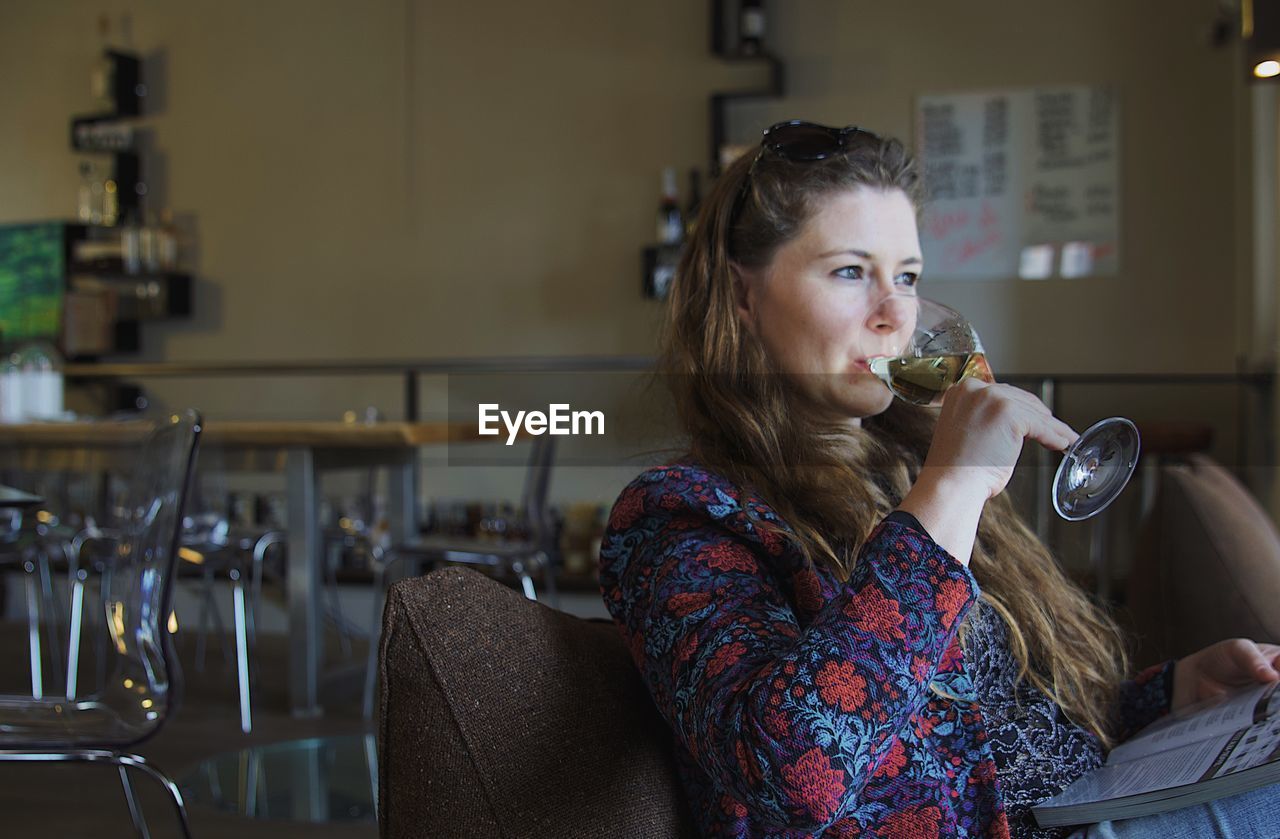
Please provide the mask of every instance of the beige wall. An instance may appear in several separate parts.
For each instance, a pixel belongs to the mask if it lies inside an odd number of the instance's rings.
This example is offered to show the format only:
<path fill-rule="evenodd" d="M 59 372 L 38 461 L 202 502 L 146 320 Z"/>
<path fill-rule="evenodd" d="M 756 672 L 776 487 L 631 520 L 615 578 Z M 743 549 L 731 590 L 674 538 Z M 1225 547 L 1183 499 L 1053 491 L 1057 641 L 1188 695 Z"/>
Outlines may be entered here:
<path fill-rule="evenodd" d="M 650 238 L 659 168 L 703 163 L 708 91 L 755 81 L 755 68 L 719 64 L 707 55 L 705 3 L 676 0 L 655 2 L 425 3 L 408 0 L 276 0 L 272 2 L 57 2 L 10 0 L 0 8 L 0 99 L 7 123 L 0 145 L 0 222 L 68 215 L 73 207 L 77 170 L 66 140 L 68 117 L 92 110 L 86 82 L 100 9 L 131 13 L 136 48 L 163 55 L 163 112 L 146 120 L 164 157 L 161 187 L 175 211 L 192 216 L 199 234 L 200 312 L 193 324 L 149 330 L 146 358 L 179 360 L 647 352 L 656 308 L 638 294 L 638 248 Z M 909 138 L 913 97 L 921 93 L 1064 83 L 1115 83 L 1122 94 L 1122 276 L 1080 281 L 955 283 L 933 292 L 961 303 L 979 321 L 1002 368 L 1015 371 L 1231 370 L 1236 351 L 1237 226 L 1238 77 L 1231 52 L 1207 46 L 1209 11 L 1201 1 L 1135 2 L 918 4 L 909 15 L 901 5 L 801 0 L 770 7 L 777 48 L 788 64 L 791 94 L 783 101 L 736 106 L 731 125 L 744 140 L 775 118 L 796 115 L 839 123 L 854 121 Z M 1081 341 L 1081 320 L 1044 313 L 1081 311 L 1090 298 L 1104 298 Z M 1141 312 L 1163 325 L 1159 352 L 1134 321 Z"/>
<path fill-rule="evenodd" d="M 194 324 L 149 331 L 146 357 L 157 359 L 327 358 L 634 352 L 648 348 L 655 306 L 639 297 L 639 248 L 650 239 L 661 166 L 702 161 L 706 94 L 717 79 L 752 79 L 754 70 L 728 69 L 706 56 L 702 10 L 687 2 L 632 3 L 444 4 L 304 0 L 299 2 L 6 3 L 0 13 L 0 94 L 20 136 L 0 144 L 0 221 L 69 215 L 73 205 L 77 171 L 66 141 L 69 115 L 93 109 L 86 89 L 96 13 L 104 7 L 131 11 L 138 49 L 164 52 L 164 112 L 146 120 L 165 159 L 165 190 L 175 211 L 193 216 L 199 233 L 200 313 Z"/>
<path fill-rule="evenodd" d="M 1213 10 L 1194 0 L 1162 3 L 1102 0 L 1068 3 L 1044 2 L 915 3 L 912 15 L 900 4 L 854 4 L 833 0 L 792 2 L 778 18 L 784 40 L 780 47 L 793 69 L 795 96 L 744 112 L 742 119 L 762 126 L 784 115 L 801 112 L 821 120 L 855 121 L 903 136 L 911 136 L 913 98 L 918 94 L 1060 84 L 1115 84 L 1120 95 L 1122 268 L 1119 277 L 1040 283 L 1013 280 L 935 284 L 929 292 L 960 307 L 978 323 L 998 370 L 1025 372 L 1179 372 L 1232 370 L 1237 349 L 1235 285 L 1241 272 L 1233 233 L 1240 221 L 1236 174 L 1239 75 L 1232 52 L 1208 46 L 1208 24 Z"/>
<path fill-rule="evenodd" d="M 0 15 L 0 222 L 71 215 L 77 170 L 66 140 L 69 116 L 91 110 L 87 81 L 100 11 L 132 15 L 135 48 L 162 59 L 161 112 L 147 119 L 163 157 L 162 193 L 197 229 L 198 313 L 193 322 L 151 327 L 143 360 L 229 360 L 648 353 L 652 348 L 657 306 L 639 295 L 639 250 L 651 237 L 660 168 L 704 164 L 709 91 L 755 84 L 758 68 L 720 63 L 707 54 L 707 3 L 696 0 L 428 3 L 417 0 L 194 0 L 190 2 L 5 0 Z M 1231 52 L 1207 45 L 1214 5 L 1203 0 L 871 4 L 834 0 L 794 0 L 769 4 L 773 40 L 790 73 L 786 100 L 735 106 L 731 127 L 743 141 L 779 117 L 856 123 L 910 137 L 913 97 L 926 93 L 1070 83 L 1117 84 L 1121 93 L 1122 271 L 1117 277 L 1025 284 L 1015 280 L 934 285 L 931 294 L 961 307 L 978 322 L 998 369 L 1008 372 L 1227 372 L 1250 342 L 1248 214 L 1248 98 Z M 241 386 L 165 383 L 159 392 L 174 402 L 199 402 L 212 414 L 323 415 L 373 402 L 398 412 L 398 383 L 260 381 Z M 1224 399 L 1199 395 L 1193 408 L 1231 425 Z"/>

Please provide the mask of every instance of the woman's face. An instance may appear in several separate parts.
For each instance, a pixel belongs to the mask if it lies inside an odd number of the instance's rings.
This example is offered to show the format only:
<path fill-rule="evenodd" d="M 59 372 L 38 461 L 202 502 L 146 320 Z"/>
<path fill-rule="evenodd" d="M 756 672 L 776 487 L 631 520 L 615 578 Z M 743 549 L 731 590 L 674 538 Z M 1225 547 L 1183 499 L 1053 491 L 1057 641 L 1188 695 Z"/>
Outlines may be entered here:
<path fill-rule="evenodd" d="M 884 412 L 892 402 L 892 393 L 868 371 L 866 358 L 897 353 L 905 346 L 914 327 L 914 287 L 923 267 L 914 209 L 904 191 L 858 187 L 829 195 L 796 236 L 778 248 L 771 263 L 761 268 L 740 270 L 738 292 L 739 315 L 783 373 L 792 374 L 803 393 L 836 418 L 854 420 Z"/>

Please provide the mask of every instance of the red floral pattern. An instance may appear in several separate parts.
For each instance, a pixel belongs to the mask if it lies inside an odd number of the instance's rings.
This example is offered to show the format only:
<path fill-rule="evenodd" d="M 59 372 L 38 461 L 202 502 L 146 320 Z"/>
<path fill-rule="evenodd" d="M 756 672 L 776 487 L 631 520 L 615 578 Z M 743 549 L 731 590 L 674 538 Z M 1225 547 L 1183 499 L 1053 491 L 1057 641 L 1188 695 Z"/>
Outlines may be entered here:
<path fill-rule="evenodd" d="M 971 573 L 923 534 L 898 522 L 885 522 L 867 538 L 848 581 L 810 563 L 784 535 L 791 529 L 765 501 L 694 465 L 676 464 L 644 472 L 624 490 L 613 510 L 601 549 L 600 579 L 604 599 L 658 707 L 675 734 L 679 769 L 702 833 L 707 837 L 1008 836 L 1009 828 L 981 715 L 971 706 L 960 706 L 930 690 L 930 682 L 964 676 L 964 661 L 955 633 L 979 593 Z M 1120 710 L 1134 723 L 1158 714 L 1160 679 L 1149 675 Z"/>
<path fill-rule="evenodd" d="M 943 620 L 954 620 L 968 603 L 969 593 L 968 588 L 960 580 L 945 580 L 940 583 L 935 600 L 935 604 Z"/>
<path fill-rule="evenodd" d="M 845 712 L 859 711 L 867 700 L 866 681 L 857 671 L 856 667 L 850 662 L 829 661 L 824 664 L 818 672 L 815 679 L 822 700 L 829 706 Z"/>
<path fill-rule="evenodd" d="M 722 571 L 738 571 L 750 573 L 756 571 L 756 565 L 748 548 L 731 542 L 724 542 L 707 546 L 700 556 L 711 568 Z"/>
<path fill-rule="evenodd" d="M 899 608 L 898 601 L 885 597 L 877 587 L 873 586 L 867 588 L 857 602 L 851 602 L 845 609 L 845 613 L 859 629 L 869 632 L 883 640 L 904 640 L 906 636 L 901 628 L 904 620 Z"/>
<path fill-rule="evenodd" d="M 884 821 L 885 835 L 904 839 L 934 839 L 941 835 L 940 826 L 941 812 L 937 806 L 924 806 L 905 809 L 888 815 Z"/>
<path fill-rule="evenodd" d="M 844 774 L 841 770 L 834 768 L 829 758 L 819 748 L 814 747 L 800 756 L 795 762 L 782 766 L 782 776 L 787 785 L 793 789 L 797 797 L 805 801 L 809 811 L 819 819 L 826 820 L 835 814 L 842 801 L 845 791 Z"/>

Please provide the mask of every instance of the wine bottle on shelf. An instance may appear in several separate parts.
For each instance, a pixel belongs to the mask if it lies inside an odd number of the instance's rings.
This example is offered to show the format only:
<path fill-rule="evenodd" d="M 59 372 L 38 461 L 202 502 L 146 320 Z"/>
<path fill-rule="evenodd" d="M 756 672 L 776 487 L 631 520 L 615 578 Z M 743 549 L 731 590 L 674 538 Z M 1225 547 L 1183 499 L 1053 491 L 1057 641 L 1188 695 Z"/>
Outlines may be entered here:
<path fill-rule="evenodd" d="M 87 170 L 89 193 L 89 223 L 95 225 L 103 224 L 103 210 L 105 202 L 105 187 L 104 180 L 97 175 L 97 168 L 93 164 L 89 164 Z"/>
<path fill-rule="evenodd" d="M 762 0 L 742 0 L 739 12 L 739 52 L 743 55 L 758 55 L 763 52 L 766 27 L 766 18 Z"/>
<path fill-rule="evenodd" d="M 137 223 L 133 218 L 128 218 L 121 229 L 121 255 L 123 270 L 128 274 L 138 274 L 141 270 L 141 252 L 140 229 Z"/>
<path fill-rule="evenodd" d="M 159 264 L 157 228 L 153 213 L 146 213 L 138 234 L 139 242 L 139 256 L 143 270 L 149 273 L 153 273 L 158 270 Z"/>
<path fill-rule="evenodd" d="M 692 235 L 701 204 L 701 173 L 696 167 L 689 170 L 689 192 L 684 211 L 684 218 L 686 235 Z"/>
<path fill-rule="evenodd" d="M 101 224 L 108 226 L 115 226 L 119 218 L 119 199 L 117 182 L 112 178 L 108 178 L 103 185 Z"/>
<path fill-rule="evenodd" d="M 79 165 L 80 179 L 77 202 L 77 217 L 79 221 L 85 224 L 93 223 L 94 207 L 94 168 L 91 162 L 82 160 Z"/>
<path fill-rule="evenodd" d="M 676 171 L 674 167 L 666 167 L 663 171 L 663 188 L 657 216 L 657 229 L 658 241 L 663 244 L 680 244 L 684 235 L 684 223 L 679 203 Z"/>
<path fill-rule="evenodd" d="M 164 209 L 160 215 L 161 223 L 155 234 L 157 255 L 160 269 L 166 271 L 176 270 L 178 249 L 177 232 L 171 209 Z"/>

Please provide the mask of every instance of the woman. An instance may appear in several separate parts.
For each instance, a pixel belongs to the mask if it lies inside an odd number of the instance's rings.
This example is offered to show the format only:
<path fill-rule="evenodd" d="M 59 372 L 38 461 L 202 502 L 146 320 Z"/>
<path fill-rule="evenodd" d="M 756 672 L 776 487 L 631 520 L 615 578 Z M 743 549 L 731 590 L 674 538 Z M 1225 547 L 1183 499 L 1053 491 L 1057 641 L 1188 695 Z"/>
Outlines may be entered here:
<path fill-rule="evenodd" d="M 1106 749 L 1165 712 L 1233 685 L 1280 679 L 1280 648 L 1238 639 L 1148 669 L 1129 682 L 1117 628 L 1062 573 L 1002 494 L 1026 438 L 1060 451 L 1077 436 L 1033 396 L 1009 386 L 968 380 L 948 391 L 940 412 L 903 404 L 869 373 L 865 359 L 901 345 L 914 324 L 899 301 L 916 293 L 923 264 L 915 219 L 920 179 L 902 144 L 862 131 L 786 122 L 767 131 L 758 154 L 743 157 L 719 178 L 703 209 L 671 290 L 661 361 L 690 441 L 686 458 L 645 472 L 626 488 L 614 506 L 601 552 L 602 592 L 656 703 L 673 730 L 681 776 L 705 836 L 839 836 L 1040 835 L 1028 808 L 1102 762 Z"/>

